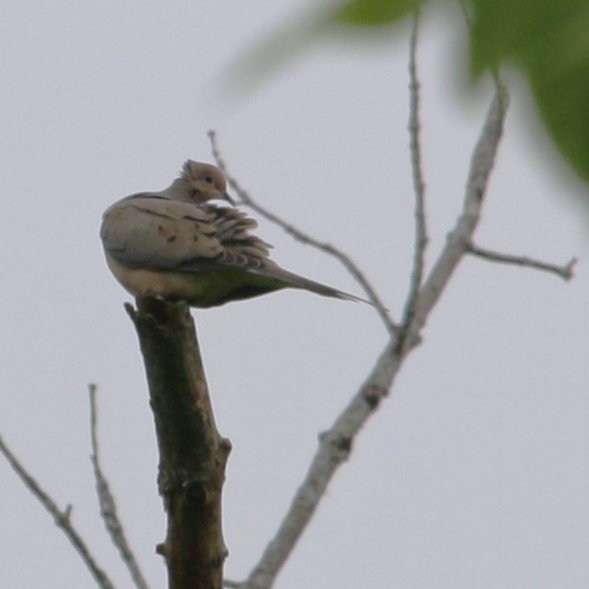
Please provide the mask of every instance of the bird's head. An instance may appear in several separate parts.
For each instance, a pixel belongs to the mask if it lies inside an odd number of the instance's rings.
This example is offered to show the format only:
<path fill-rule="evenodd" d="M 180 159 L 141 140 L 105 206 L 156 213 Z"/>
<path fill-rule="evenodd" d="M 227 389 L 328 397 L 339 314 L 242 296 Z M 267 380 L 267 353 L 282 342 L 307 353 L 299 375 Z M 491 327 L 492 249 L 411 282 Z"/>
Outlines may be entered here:
<path fill-rule="evenodd" d="M 188 159 L 183 165 L 180 176 L 180 180 L 187 185 L 187 190 L 184 191 L 185 198 L 191 202 L 198 204 L 206 202 L 210 200 L 221 199 L 226 201 L 233 205 L 235 204 L 226 191 L 226 180 L 222 171 L 218 168 L 210 164 L 197 162 Z"/>

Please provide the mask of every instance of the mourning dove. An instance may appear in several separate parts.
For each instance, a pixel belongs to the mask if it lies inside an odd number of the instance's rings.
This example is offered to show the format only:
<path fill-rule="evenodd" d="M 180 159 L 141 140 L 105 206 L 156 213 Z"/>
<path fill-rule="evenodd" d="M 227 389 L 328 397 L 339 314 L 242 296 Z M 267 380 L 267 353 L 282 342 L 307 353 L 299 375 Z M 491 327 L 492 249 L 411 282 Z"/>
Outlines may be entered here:
<path fill-rule="evenodd" d="M 226 191 L 226 180 L 221 170 L 212 165 L 188 160 L 184 164 L 179 177 L 167 188 L 160 192 L 144 192 L 129 196 L 112 205 L 104 214 L 100 233 L 109 267 L 116 278 L 127 291 L 138 297 L 150 296 L 173 300 L 186 300 L 191 306 L 203 308 L 218 306 L 231 301 L 246 299 L 285 288 L 298 288 L 326 296 L 350 300 L 363 300 L 356 297 L 284 270 L 269 258 L 270 245 L 249 232 L 257 226 L 257 222 L 233 206 L 212 204 L 208 201 L 221 200 L 234 204 Z"/>

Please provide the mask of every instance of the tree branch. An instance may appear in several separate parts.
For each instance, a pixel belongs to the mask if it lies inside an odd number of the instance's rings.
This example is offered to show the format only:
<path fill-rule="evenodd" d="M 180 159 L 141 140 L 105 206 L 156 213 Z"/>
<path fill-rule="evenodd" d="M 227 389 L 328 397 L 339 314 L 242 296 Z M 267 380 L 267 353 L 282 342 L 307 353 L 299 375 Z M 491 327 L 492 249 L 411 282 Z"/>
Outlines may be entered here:
<path fill-rule="evenodd" d="M 412 323 L 419 291 L 423 280 L 425 261 L 425 253 L 428 242 L 425 199 L 425 183 L 423 178 L 421 144 L 420 139 L 420 120 L 419 115 L 420 97 L 419 90 L 420 86 L 417 73 L 417 55 L 419 20 L 419 11 L 414 14 L 410 40 L 409 63 L 409 79 L 410 112 L 408 128 L 410 137 L 410 150 L 414 191 L 415 195 L 415 243 L 412 269 L 409 290 L 405 306 L 402 323 L 404 332 L 410 327 Z"/>
<path fill-rule="evenodd" d="M 574 269 L 577 259 L 573 258 L 565 265 L 557 265 L 548 263 L 525 256 L 519 256 L 504 254 L 476 246 L 471 243 L 467 245 L 467 252 L 488 261 L 521 266 L 553 273 L 568 281 L 574 276 Z"/>
<path fill-rule="evenodd" d="M 134 584 L 139 589 L 148 589 L 148 585 L 145 580 L 133 553 L 126 538 L 122 524 L 118 516 L 115 500 L 110 490 L 110 486 L 101 468 L 99 458 L 99 449 L 97 431 L 96 384 L 89 384 L 91 435 L 91 445 L 92 449 L 91 460 L 93 467 L 101 516 L 113 544 L 117 549 L 124 564 L 129 571 Z"/>
<path fill-rule="evenodd" d="M 289 508 L 274 537 L 266 548 L 261 558 L 243 585 L 243 589 L 269 589 L 273 584 L 277 575 L 292 552 L 301 535 L 307 526 L 325 493 L 329 483 L 338 469 L 349 457 L 355 437 L 371 415 L 375 412 L 381 401 L 388 393 L 401 363 L 401 358 L 395 352 L 394 342 L 390 341 L 385 348 L 365 382 L 336 420 L 329 430 L 320 435 L 319 446 L 301 485 L 296 492 Z"/>
<path fill-rule="evenodd" d="M 497 81 L 495 95 L 490 105 L 484 125 L 472 155 L 462 212 L 454 228 L 448 236 L 446 244 L 420 290 L 411 331 L 414 335 L 419 334 L 432 310 L 464 255 L 478 225 L 489 178 L 494 165 L 498 146 L 501 138 L 508 105 L 508 97 L 504 88 Z"/>
<path fill-rule="evenodd" d="M 156 549 L 166 559 L 170 589 L 221 589 L 223 564 L 227 551 L 224 544 L 221 527 L 221 494 L 226 463 L 231 447 L 229 441 L 221 437 L 216 428 L 193 321 L 186 303 L 172 303 L 150 298 L 136 300 L 137 310 L 126 304 L 126 309 L 134 323 L 138 334 L 145 365 L 160 454 L 158 485 L 168 516 L 167 540 Z"/>
<path fill-rule="evenodd" d="M 212 153 L 217 165 L 224 173 L 229 184 L 238 196 L 238 203 L 249 207 L 271 222 L 279 226 L 296 240 L 313 247 L 337 259 L 361 286 L 365 292 L 369 300 L 374 306 L 391 337 L 396 338 L 399 328 L 391 318 L 384 304 L 371 283 L 353 260 L 341 250 L 330 244 L 320 241 L 297 228 L 255 201 L 246 190 L 242 188 L 235 178 L 230 174 L 217 146 L 216 135 L 215 131 L 209 131 L 208 134 L 211 144 Z"/>
<path fill-rule="evenodd" d="M 53 499 L 43 490 L 39 484 L 28 472 L 22 464 L 10 450 L 0 435 L 0 451 L 6 458 L 10 465 L 17 474 L 24 484 L 43 506 L 53 517 L 57 526 L 61 529 L 77 552 L 93 577 L 98 587 L 102 589 L 114 589 L 114 586 L 103 569 L 99 567 L 86 544 L 74 527 L 70 518 L 72 509 L 69 505 L 64 511 L 60 510 Z"/>
<path fill-rule="evenodd" d="M 388 342 L 368 377 L 328 431 L 321 435 L 319 446 L 307 473 L 274 537 L 265 550 L 261 558 L 243 585 L 243 589 L 269 589 L 304 531 L 337 470 L 349 456 L 356 436 L 391 390 L 395 377 L 405 358 L 417 344 L 420 332 L 458 263 L 466 252 L 466 244 L 470 242 L 478 223 L 488 178 L 492 169 L 505 118 L 507 99 L 503 89 L 498 87 L 497 92 L 492 102 L 479 140 L 474 150 L 462 213 L 457 222 L 424 285 L 419 289 L 412 324 L 402 345 L 398 345 L 393 339 Z"/>

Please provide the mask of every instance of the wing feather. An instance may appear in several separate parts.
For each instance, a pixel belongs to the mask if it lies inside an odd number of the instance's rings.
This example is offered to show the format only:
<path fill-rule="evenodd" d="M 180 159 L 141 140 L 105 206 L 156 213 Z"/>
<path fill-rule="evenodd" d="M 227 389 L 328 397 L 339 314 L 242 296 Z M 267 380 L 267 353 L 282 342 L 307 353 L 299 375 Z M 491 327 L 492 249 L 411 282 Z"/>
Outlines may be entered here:
<path fill-rule="evenodd" d="M 122 264 L 130 268 L 137 268 L 193 272 L 239 268 L 244 269 L 261 267 L 268 257 L 271 246 L 248 232 L 257 226 L 256 221 L 237 209 L 209 204 L 195 205 L 148 193 L 131 196 L 118 202 L 105 212 L 100 234 L 106 251 Z"/>

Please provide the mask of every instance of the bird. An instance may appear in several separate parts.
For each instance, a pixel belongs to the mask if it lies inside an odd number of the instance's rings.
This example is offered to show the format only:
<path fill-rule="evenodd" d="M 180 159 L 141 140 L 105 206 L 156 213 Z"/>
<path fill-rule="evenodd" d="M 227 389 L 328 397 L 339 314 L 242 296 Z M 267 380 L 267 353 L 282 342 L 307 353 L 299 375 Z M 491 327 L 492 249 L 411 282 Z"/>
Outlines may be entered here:
<path fill-rule="evenodd" d="M 180 174 L 169 187 L 158 192 L 143 192 L 130 195 L 110 206 L 103 215 L 100 234 L 108 267 L 120 284 L 135 297 L 154 297 L 172 301 L 184 300 L 194 308 L 210 308 L 255 297 L 287 288 L 299 289 L 342 300 L 368 301 L 288 271 L 270 259 L 271 245 L 252 233 L 259 223 L 237 207 L 227 191 L 227 183 L 223 171 L 212 164 L 187 160 L 182 166 Z"/>

